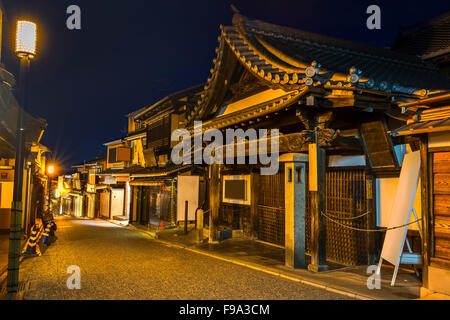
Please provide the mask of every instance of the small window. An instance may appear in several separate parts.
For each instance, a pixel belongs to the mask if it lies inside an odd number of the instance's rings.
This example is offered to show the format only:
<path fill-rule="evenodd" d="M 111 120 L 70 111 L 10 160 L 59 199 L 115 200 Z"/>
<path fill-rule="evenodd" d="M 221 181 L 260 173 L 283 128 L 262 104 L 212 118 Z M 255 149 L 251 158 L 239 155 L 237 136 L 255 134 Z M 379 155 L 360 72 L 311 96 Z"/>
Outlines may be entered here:
<path fill-rule="evenodd" d="M 118 162 L 117 159 L 117 148 L 110 148 L 109 151 L 108 163 L 114 163 Z"/>
<path fill-rule="evenodd" d="M 233 176 L 223 175 L 223 202 L 228 203 L 238 204 L 245 205 L 250 205 L 250 192 L 251 188 L 250 179 L 250 175 L 241 175 Z"/>

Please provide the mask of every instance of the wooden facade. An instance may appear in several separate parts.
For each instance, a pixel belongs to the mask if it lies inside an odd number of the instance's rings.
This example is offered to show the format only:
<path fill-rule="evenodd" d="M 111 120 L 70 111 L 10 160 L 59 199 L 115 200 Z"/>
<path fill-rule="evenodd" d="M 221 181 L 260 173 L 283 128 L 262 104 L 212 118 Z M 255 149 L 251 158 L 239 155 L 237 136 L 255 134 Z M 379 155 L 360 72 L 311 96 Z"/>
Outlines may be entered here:
<path fill-rule="evenodd" d="M 308 191 L 306 199 L 306 247 L 313 260 L 317 258 L 317 264 L 326 264 L 325 260 L 345 265 L 372 264 L 376 262 L 381 248 L 380 237 L 376 234 L 357 230 L 377 229 L 377 217 L 375 181 L 385 177 L 399 177 L 400 163 L 394 147 L 400 143 L 388 134 L 389 130 L 396 129 L 406 122 L 408 115 L 402 113 L 396 104 L 427 96 L 429 90 L 450 86 L 449 80 L 439 76 L 436 70 L 419 60 L 399 54 L 371 48 L 359 44 L 346 42 L 246 18 L 237 14 L 233 19 L 233 26 L 222 26 L 214 65 L 197 105 L 187 110 L 186 127 L 193 130 L 193 120 L 203 120 L 203 131 L 214 128 L 223 132 L 227 129 L 280 129 L 280 153 L 308 153 L 308 145 L 317 140 L 325 155 L 321 170 L 325 173 L 317 191 Z M 287 173 L 281 165 L 278 174 L 271 176 L 259 176 L 257 166 L 227 166 L 221 168 L 221 174 L 248 175 L 257 176 L 258 185 L 252 195 L 256 198 L 250 206 L 225 203 L 221 197 L 218 215 L 217 224 L 209 229 L 239 229 L 248 236 L 280 246 L 285 246 L 285 202 L 284 183 Z M 406 79 L 395 63 L 410 63 L 424 74 L 433 73 L 435 81 L 426 83 L 418 78 Z M 335 52 L 326 46 L 331 42 L 347 51 L 345 63 L 333 60 Z M 327 165 L 334 156 L 350 159 L 363 158 L 363 162 L 350 160 L 350 167 Z M 371 51 L 371 61 L 362 59 L 358 54 Z M 301 54 L 307 50 L 316 52 L 318 61 L 310 54 L 307 58 Z M 365 72 L 367 64 L 377 65 L 377 71 Z M 339 223 L 323 218 L 322 211 Z M 390 75 L 390 82 L 383 77 L 383 71 Z M 322 49 L 310 43 L 320 44 Z"/>
<path fill-rule="evenodd" d="M 418 141 L 421 152 L 422 207 L 423 225 L 422 249 L 424 261 L 423 288 L 421 294 L 426 295 L 433 292 L 450 294 L 450 208 L 449 204 L 450 196 L 450 129 L 445 125 L 450 119 L 450 114 L 447 107 L 450 103 L 450 93 L 438 95 L 412 103 L 406 103 L 401 106 L 411 113 L 411 119 L 408 124 L 392 132 L 392 136 L 403 137 L 413 144 Z"/>
<path fill-rule="evenodd" d="M 418 141 L 400 139 L 392 133 L 407 122 L 417 109 L 405 110 L 402 105 L 431 97 L 434 91 L 450 89 L 450 80 L 438 74 L 439 69 L 416 57 L 250 19 L 236 13 L 230 26 L 220 26 L 219 42 L 210 76 L 204 84 L 175 93 L 128 115 L 129 129 L 127 137 L 108 143 L 108 147 L 130 148 L 130 160 L 112 165 L 104 174 L 113 176 L 130 186 L 128 218 L 130 222 L 149 225 L 153 219 L 171 225 L 177 224 L 175 202 L 176 194 L 184 191 L 177 188 L 177 175 L 200 175 L 206 197 L 198 203 L 205 211 L 204 226 L 209 228 L 209 241 L 214 242 L 235 234 L 290 249 L 286 243 L 287 235 L 296 231 L 287 229 L 292 211 L 285 199 L 294 191 L 285 189 L 286 181 L 305 183 L 305 196 L 302 205 L 305 210 L 305 231 L 301 236 L 315 271 L 324 270 L 328 261 L 344 265 L 376 264 L 382 247 L 380 233 L 367 231 L 381 228 L 378 204 L 380 196 L 376 186 L 383 179 L 397 179 L 400 173 L 402 154 L 398 149 L 407 145 L 413 150 L 421 148 Z M 169 140 L 173 130 L 183 128 L 194 134 L 194 121 L 202 121 L 202 134 L 211 129 L 219 129 L 224 135 L 227 129 L 279 129 L 279 154 L 306 159 L 304 176 L 285 168 L 290 163 L 279 162 L 277 174 L 261 175 L 261 164 L 216 164 L 174 165 L 169 157 L 176 142 Z M 432 183 L 422 178 L 422 200 L 430 193 L 436 201 L 422 204 L 423 210 L 436 204 L 440 226 L 445 222 L 445 183 L 441 183 L 432 191 Z M 227 182 L 231 177 L 244 177 L 250 189 L 244 198 L 231 202 L 225 195 Z M 442 151 L 436 156 L 436 166 L 444 170 L 446 154 Z M 249 155 L 249 139 L 242 143 L 232 142 L 232 148 L 237 148 L 244 143 L 246 162 Z M 442 235 L 435 250 L 443 255 L 446 238 Z M 436 181 L 445 181 L 447 172 L 436 172 Z M 271 145 L 271 135 L 257 140 Z M 405 66 L 414 70 L 414 75 L 405 71 Z M 209 147 L 205 141 L 201 148 Z M 435 160 L 430 158 L 430 167 Z"/>
<path fill-rule="evenodd" d="M 433 220 L 434 230 L 434 251 L 431 255 L 438 261 L 448 261 L 450 266 L 450 146 L 449 148 L 433 149 L 429 150 L 432 160 L 430 164 L 432 171 L 432 210 L 434 214 Z"/>

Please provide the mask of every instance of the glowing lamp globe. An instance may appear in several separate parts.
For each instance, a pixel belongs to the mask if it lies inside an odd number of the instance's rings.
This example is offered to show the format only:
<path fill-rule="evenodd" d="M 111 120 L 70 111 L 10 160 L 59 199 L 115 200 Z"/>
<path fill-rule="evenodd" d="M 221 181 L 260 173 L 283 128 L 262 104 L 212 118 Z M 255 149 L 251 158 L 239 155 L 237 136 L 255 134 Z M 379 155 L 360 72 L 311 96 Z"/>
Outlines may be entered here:
<path fill-rule="evenodd" d="M 37 31 L 37 27 L 35 23 L 27 21 L 17 21 L 16 48 L 16 54 L 20 57 L 27 56 L 31 58 L 36 54 Z"/>

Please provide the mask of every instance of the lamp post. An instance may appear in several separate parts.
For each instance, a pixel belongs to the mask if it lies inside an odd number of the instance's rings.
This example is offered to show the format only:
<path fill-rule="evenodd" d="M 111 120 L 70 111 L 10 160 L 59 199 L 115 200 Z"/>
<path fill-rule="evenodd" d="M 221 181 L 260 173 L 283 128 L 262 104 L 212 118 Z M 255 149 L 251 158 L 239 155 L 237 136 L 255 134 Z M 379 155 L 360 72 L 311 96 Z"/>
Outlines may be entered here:
<path fill-rule="evenodd" d="M 51 183 L 52 175 L 54 174 L 55 168 L 53 165 L 49 165 L 47 168 L 48 182 L 48 197 L 47 214 L 50 215 L 51 213 L 50 209 L 51 197 Z"/>
<path fill-rule="evenodd" d="M 15 51 L 20 60 L 19 88 L 18 93 L 18 98 L 20 106 L 18 112 L 17 131 L 15 149 L 15 160 L 13 199 L 11 211 L 10 230 L 10 237 L 8 261 L 7 289 L 9 293 L 17 292 L 19 279 L 19 260 L 21 247 L 22 231 L 22 200 L 23 178 L 25 148 L 24 122 L 23 124 L 24 112 L 27 107 L 27 91 L 30 60 L 35 56 L 36 50 L 36 35 L 37 27 L 35 23 L 27 21 L 17 21 L 16 46 Z"/>

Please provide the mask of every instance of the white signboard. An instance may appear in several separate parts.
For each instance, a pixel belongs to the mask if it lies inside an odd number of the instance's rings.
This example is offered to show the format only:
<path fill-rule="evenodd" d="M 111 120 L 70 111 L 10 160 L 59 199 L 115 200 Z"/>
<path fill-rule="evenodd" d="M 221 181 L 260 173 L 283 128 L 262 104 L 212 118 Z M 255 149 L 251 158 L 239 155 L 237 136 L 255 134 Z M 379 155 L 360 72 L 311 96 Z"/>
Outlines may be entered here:
<path fill-rule="evenodd" d="M 117 182 L 115 177 L 107 176 L 106 175 L 104 183 L 107 184 L 116 184 Z"/>
<path fill-rule="evenodd" d="M 419 180 L 420 170 L 420 151 L 405 154 L 401 171 L 398 185 L 389 221 L 388 228 L 391 228 L 404 225 L 409 223 Z M 382 251 L 381 258 L 386 260 L 396 266 L 400 263 L 400 259 L 402 254 L 407 232 L 408 226 L 389 230 L 387 230 Z"/>
<path fill-rule="evenodd" d="M 185 221 L 185 204 L 188 200 L 188 220 L 193 221 L 195 220 L 195 212 L 199 205 L 199 176 L 184 176 L 178 175 L 177 186 L 177 221 Z"/>
<path fill-rule="evenodd" d="M 398 177 L 391 177 L 387 178 L 376 178 L 376 192 L 377 196 L 376 200 L 377 216 L 377 226 L 382 227 L 388 227 L 393 206 L 399 181 Z M 417 191 L 415 198 L 413 207 L 420 218 L 421 218 L 421 193 Z M 418 230 L 417 224 L 411 224 L 408 229 Z M 414 222 L 416 219 L 412 214 L 410 222 Z M 421 183 L 419 178 L 418 190 L 420 190 Z"/>
<path fill-rule="evenodd" d="M 112 191 L 111 196 L 112 196 L 111 201 L 111 218 L 113 218 L 113 216 L 120 216 L 125 215 L 124 210 L 124 189 L 114 188 L 110 191 Z"/>

